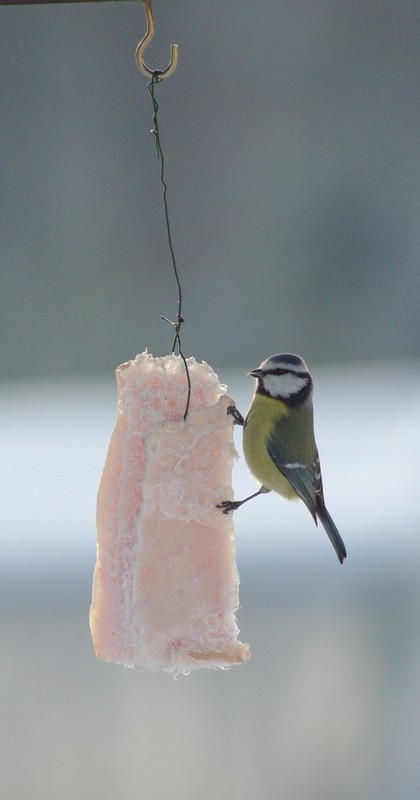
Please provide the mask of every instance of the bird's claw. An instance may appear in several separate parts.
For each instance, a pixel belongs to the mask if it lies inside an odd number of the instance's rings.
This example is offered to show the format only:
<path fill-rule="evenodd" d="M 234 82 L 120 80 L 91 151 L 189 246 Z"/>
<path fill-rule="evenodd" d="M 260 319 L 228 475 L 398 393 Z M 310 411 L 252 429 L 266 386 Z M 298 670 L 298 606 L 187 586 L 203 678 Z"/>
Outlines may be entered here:
<path fill-rule="evenodd" d="M 244 419 L 242 415 L 236 407 L 235 405 L 229 405 L 227 408 L 227 414 L 233 417 L 233 423 L 239 425 L 243 426 L 244 424 Z"/>
<path fill-rule="evenodd" d="M 224 514 L 227 514 L 232 512 L 236 510 L 241 505 L 241 501 L 236 501 L 226 500 L 221 502 L 221 503 L 216 505 L 216 508 L 221 509 L 222 509 Z"/>

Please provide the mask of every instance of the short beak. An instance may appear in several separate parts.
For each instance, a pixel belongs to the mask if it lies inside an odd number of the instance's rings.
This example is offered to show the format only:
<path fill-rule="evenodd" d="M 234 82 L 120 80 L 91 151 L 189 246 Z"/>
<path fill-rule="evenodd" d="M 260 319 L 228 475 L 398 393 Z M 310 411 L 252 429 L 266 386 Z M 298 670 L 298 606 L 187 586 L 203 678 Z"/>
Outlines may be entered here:
<path fill-rule="evenodd" d="M 258 368 L 256 369 L 252 370 L 247 374 L 256 378 L 261 378 L 263 374 L 262 370 Z"/>

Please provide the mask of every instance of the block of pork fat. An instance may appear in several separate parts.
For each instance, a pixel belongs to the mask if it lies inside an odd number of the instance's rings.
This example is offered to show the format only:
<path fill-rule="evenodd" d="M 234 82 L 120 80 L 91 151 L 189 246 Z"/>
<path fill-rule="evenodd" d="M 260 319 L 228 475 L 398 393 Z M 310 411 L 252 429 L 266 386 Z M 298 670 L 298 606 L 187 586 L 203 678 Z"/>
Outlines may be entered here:
<path fill-rule="evenodd" d="M 156 358 L 145 352 L 117 368 L 118 412 L 99 489 L 97 512 L 97 559 L 94 576 L 90 623 L 96 653 L 99 658 L 138 668 L 186 673 L 197 667 L 224 667 L 246 661 L 250 656 L 248 645 L 239 642 L 236 620 L 239 579 L 236 564 L 236 543 L 232 515 L 224 515 L 215 505 L 223 499 L 232 497 L 232 468 L 235 455 L 232 418 L 227 413 L 227 406 L 232 402 L 209 365 L 188 359 L 192 391 L 187 421 L 183 420 L 187 394 L 186 372 L 182 359 L 174 355 Z"/>

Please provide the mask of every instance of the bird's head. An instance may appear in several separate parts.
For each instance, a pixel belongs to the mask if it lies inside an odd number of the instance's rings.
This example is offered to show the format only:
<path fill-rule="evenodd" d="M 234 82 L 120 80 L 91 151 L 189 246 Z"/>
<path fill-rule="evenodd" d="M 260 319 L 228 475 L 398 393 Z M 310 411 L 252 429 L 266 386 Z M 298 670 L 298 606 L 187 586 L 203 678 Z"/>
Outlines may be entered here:
<path fill-rule="evenodd" d="M 305 361 L 298 355 L 283 353 L 268 357 L 257 369 L 251 370 L 248 374 L 255 377 L 257 381 L 256 392 L 282 401 L 288 405 L 295 406 L 311 402 L 313 383 Z"/>

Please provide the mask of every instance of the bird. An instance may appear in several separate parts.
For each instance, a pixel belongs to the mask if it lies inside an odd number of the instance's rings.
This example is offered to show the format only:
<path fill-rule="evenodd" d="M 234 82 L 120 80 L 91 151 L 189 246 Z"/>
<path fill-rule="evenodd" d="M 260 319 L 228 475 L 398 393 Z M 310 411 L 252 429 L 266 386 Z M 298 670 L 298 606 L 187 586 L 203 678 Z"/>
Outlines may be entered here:
<path fill-rule="evenodd" d="M 338 530 L 325 505 L 319 456 L 314 434 L 313 413 L 313 380 L 305 362 L 300 356 L 290 353 L 282 353 L 270 356 L 248 374 L 257 380 L 250 407 L 244 419 L 235 405 L 228 406 L 227 413 L 233 417 L 234 424 L 243 425 L 243 449 L 245 460 L 251 472 L 261 485 L 257 492 L 241 500 L 225 500 L 216 505 L 226 514 L 231 513 L 253 497 L 273 491 L 290 500 L 302 499 L 317 525 L 320 520 L 341 564 L 347 556 L 346 548 Z"/>

